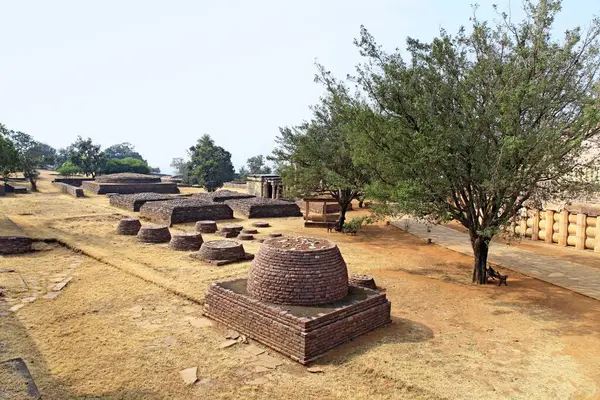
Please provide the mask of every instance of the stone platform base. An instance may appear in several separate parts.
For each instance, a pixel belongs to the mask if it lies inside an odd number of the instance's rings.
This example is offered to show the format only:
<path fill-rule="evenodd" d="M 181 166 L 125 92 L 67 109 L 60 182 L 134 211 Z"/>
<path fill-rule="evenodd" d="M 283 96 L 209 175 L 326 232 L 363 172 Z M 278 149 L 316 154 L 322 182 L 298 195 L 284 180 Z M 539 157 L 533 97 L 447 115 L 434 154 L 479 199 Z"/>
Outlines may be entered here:
<path fill-rule="evenodd" d="M 236 263 L 248 261 L 250 261 L 254 259 L 254 255 L 249 253 L 245 253 L 244 258 L 238 259 L 211 260 L 207 260 L 202 258 L 201 257 L 198 253 L 193 253 L 189 255 L 191 256 L 191 257 L 213 265 L 220 266 Z"/>
<path fill-rule="evenodd" d="M 329 350 L 365 333 L 391 322 L 390 316 L 391 304 L 382 293 L 364 288 L 349 286 L 349 294 L 342 300 L 320 306 L 301 306 L 279 305 L 259 301 L 247 295 L 245 278 L 211 284 L 206 295 L 204 315 L 217 321 L 290 357 L 301 364 L 308 364 L 321 356 Z"/>

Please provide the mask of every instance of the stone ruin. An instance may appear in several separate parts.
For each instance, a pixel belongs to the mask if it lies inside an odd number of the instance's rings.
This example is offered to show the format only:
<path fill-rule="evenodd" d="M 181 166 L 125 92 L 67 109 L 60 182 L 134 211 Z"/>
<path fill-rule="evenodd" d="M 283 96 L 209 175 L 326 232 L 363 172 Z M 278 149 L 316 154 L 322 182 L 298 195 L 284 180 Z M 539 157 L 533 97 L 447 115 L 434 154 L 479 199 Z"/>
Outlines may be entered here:
<path fill-rule="evenodd" d="M 21 254 L 29 252 L 33 250 L 32 247 L 33 240 L 25 234 L 23 230 L 9 218 L 4 216 L 0 216 L 0 255 Z"/>
<path fill-rule="evenodd" d="M 140 209 L 140 217 L 156 222 L 171 225 L 179 223 L 196 222 L 202 220 L 222 220 L 233 219 L 233 212 L 230 207 L 222 203 L 213 203 L 190 198 L 182 198 L 168 201 L 160 201 L 146 202 Z"/>
<path fill-rule="evenodd" d="M 157 193 L 152 193 L 125 194 L 115 194 L 109 196 L 109 204 L 114 207 L 136 212 L 140 211 L 141 206 L 147 202 L 156 201 L 166 201 L 178 198 L 173 195 Z"/>
<path fill-rule="evenodd" d="M 185 251 L 198 251 L 202 245 L 203 241 L 202 235 L 198 232 L 185 232 L 181 233 L 173 233 L 171 236 L 171 240 L 168 247 L 174 250 Z"/>
<path fill-rule="evenodd" d="M 215 202 L 223 202 L 227 200 L 235 200 L 251 198 L 255 197 L 254 195 L 248 194 L 227 190 L 217 190 L 219 191 L 204 193 L 200 193 L 192 195 L 193 198 L 197 198 L 203 200 Z"/>
<path fill-rule="evenodd" d="M 329 350 L 354 338 L 390 322 L 391 305 L 384 294 L 372 289 L 349 285 L 346 265 L 337 246 L 327 240 L 299 237 L 265 239 L 251 266 L 248 278 L 211 283 L 205 301 L 205 315 L 226 325 L 282 353 L 303 364 L 307 364 L 321 356 Z"/>
<path fill-rule="evenodd" d="M 217 225 L 215 221 L 207 220 L 202 220 L 204 221 L 200 221 L 196 222 L 195 226 L 195 230 L 198 232 L 205 233 L 215 233 L 217 230 Z"/>
<path fill-rule="evenodd" d="M 225 201 L 225 204 L 229 205 L 232 209 L 248 218 L 269 218 L 292 217 L 301 217 L 302 214 L 298 205 L 293 202 L 275 199 L 253 197 L 253 198 L 230 200 Z"/>
<path fill-rule="evenodd" d="M 237 237 L 243 229 L 243 225 L 233 224 L 229 224 L 227 225 L 223 225 L 220 230 L 215 233 L 218 235 L 226 238 L 230 238 Z"/>
<path fill-rule="evenodd" d="M 193 257 L 212 264 L 219 266 L 253 259 L 253 255 L 245 252 L 245 250 L 242 244 L 233 240 L 215 240 L 202 243 L 200 250 L 196 253 L 192 254 Z"/>
<path fill-rule="evenodd" d="M 167 226 L 163 225 L 143 225 L 140 229 L 137 235 L 137 239 L 141 242 L 150 243 L 165 243 L 171 241 L 171 235 L 169 230 Z"/>
<path fill-rule="evenodd" d="M 97 177 L 95 181 L 82 181 L 82 188 L 86 191 L 98 194 L 116 193 L 119 194 L 131 194 L 149 192 L 166 194 L 178 194 L 179 190 L 176 184 L 172 183 L 167 183 L 161 182 L 161 178 L 156 176 L 131 173 L 122 173 L 118 174 L 110 174 Z"/>
<path fill-rule="evenodd" d="M 141 227 L 141 222 L 136 218 L 124 218 L 119 221 L 117 228 L 117 233 L 121 235 L 137 235 Z"/>
<path fill-rule="evenodd" d="M 371 277 L 366 275 L 362 275 L 354 274 L 349 277 L 349 284 L 351 285 L 363 287 L 371 289 L 377 289 L 376 284 L 374 280 L 375 279 Z"/>

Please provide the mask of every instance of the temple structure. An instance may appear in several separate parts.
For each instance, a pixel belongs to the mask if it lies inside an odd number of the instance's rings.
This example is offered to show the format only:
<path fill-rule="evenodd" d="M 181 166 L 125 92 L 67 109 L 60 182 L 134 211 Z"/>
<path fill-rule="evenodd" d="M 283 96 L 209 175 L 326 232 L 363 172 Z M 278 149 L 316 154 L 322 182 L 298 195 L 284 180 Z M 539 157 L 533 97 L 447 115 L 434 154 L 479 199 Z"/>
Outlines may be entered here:
<path fill-rule="evenodd" d="M 281 176 L 276 174 L 252 174 L 247 177 L 246 186 L 249 194 L 259 197 L 277 199 L 283 197 L 283 186 Z"/>

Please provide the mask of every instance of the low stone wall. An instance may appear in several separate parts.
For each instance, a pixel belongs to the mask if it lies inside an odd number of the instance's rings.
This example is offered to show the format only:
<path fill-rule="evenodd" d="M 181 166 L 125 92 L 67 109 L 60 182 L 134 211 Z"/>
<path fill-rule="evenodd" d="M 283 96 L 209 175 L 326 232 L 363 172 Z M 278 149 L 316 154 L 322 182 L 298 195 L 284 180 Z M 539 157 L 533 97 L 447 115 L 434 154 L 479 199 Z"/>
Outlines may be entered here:
<path fill-rule="evenodd" d="M 253 299 L 245 291 L 245 279 L 238 279 L 228 282 L 214 283 L 209 287 L 205 300 L 205 315 L 222 323 L 282 353 L 303 364 L 309 363 L 331 349 L 365 333 L 390 322 L 391 305 L 384 294 L 366 288 L 350 287 L 348 296 L 344 300 L 319 307 L 278 306 Z"/>
<path fill-rule="evenodd" d="M 228 206 L 221 203 L 212 203 L 191 199 L 175 199 L 177 200 L 148 202 L 141 206 L 140 211 L 140 216 L 155 222 L 165 223 L 170 225 L 179 223 L 194 222 L 205 220 L 222 220 L 233 219 L 233 210 Z"/>
<path fill-rule="evenodd" d="M 0 254 L 19 254 L 32 251 L 32 239 L 26 236 L 22 229 L 6 216 L 0 218 Z"/>
<path fill-rule="evenodd" d="M 300 209 L 296 203 L 281 200 L 253 197 L 253 198 L 234 200 L 229 200 L 225 201 L 225 204 L 229 205 L 232 209 L 248 218 L 269 218 L 292 217 L 298 217 L 302 216 Z"/>
<path fill-rule="evenodd" d="M 70 195 L 77 198 L 84 197 L 84 193 L 82 188 L 78 187 L 68 184 L 60 182 L 53 182 L 54 186 L 58 187 L 62 193 Z"/>
<path fill-rule="evenodd" d="M 2 183 L 0 183 L 0 196 L 5 196 L 6 191 L 5 190 L 4 184 Z"/>
<path fill-rule="evenodd" d="M 165 194 L 176 194 L 180 193 L 176 184 L 170 183 L 105 183 L 94 181 L 85 181 L 81 184 L 84 190 L 92 193 L 99 194 L 115 193 L 120 194 L 130 194 L 150 192 Z"/>
<path fill-rule="evenodd" d="M 139 193 L 135 194 L 125 195 L 117 194 L 109 197 L 109 203 L 111 206 L 121 208 L 130 211 L 138 212 L 142 206 L 147 202 L 156 201 L 168 201 L 177 198 L 172 195 L 155 193 Z"/>
<path fill-rule="evenodd" d="M 0 236 L 0 254 L 6 255 L 7 254 L 19 254 L 26 253 L 32 251 L 32 239 L 25 237 L 10 237 Z"/>
<path fill-rule="evenodd" d="M 83 182 L 86 181 L 94 181 L 94 178 L 90 178 L 64 177 L 58 177 L 53 180 L 52 183 L 63 183 L 74 186 L 79 187 L 81 187 Z"/>
<path fill-rule="evenodd" d="M 4 186 L 5 190 L 5 193 L 24 194 L 26 194 L 28 191 L 26 187 L 18 186 L 12 184 L 6 183 Z"/>
<path fill-rule="evenodd" d="M 228 200 L 237 200 L 253 198 L 256 196 L 249 194 L 226 190 L 219 190 L 214 192 L 194 194 L 191 198 L 197 198 L 203 200 L 215 202 L 224 202 Z"/>

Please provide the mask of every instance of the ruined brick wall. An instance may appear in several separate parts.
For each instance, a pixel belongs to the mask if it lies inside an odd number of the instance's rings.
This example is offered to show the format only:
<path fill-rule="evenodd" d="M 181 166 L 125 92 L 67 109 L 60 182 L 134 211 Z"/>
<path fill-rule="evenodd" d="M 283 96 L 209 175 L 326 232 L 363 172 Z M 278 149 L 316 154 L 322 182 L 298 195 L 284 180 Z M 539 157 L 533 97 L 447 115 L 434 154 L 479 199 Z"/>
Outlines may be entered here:
<path fill-rule="evenodd" d="M 32 239 L 22 236 L 0 236 L 0 253 L 5 255 L 10 254 L 19 254 L 26 253 L 32 251 Z"/>
<path fill-rule="evenodd" d="M 152 193 L 138 193 L 136 194 L 125 195 L 119 194 L 109 197 L 109 202 L 111 206 L 121 208 L 130 211 L 138 212 L 142 206 L 147 202 L 156 201 L 168 201 L 177 198 L 174 196 L 166 194 Z"/>
<path fill-rule="evenodd" d="M 251 265 L 248 276 L 248 293 L 254 298 L 278 304 L 309 305 L 325 304 L 344 298 L 348 292 L 348 274 L 346 265 L 337 246 L 327 240 L 297 237 L 269 238 L 262 244 Z"/>
<path fill-rule="evenodd" d="M 218 283 L 213 283 L 209 288 L 205 300 L 205 314 L 210 317 L 286 355 L 303 364 L 311 362 L 329 350 L 358 336 L 390 322 L 391 305 L 384 294 L 361 288 L 350 288 L 354 291 L 361 290 L 365 293 L 363 300 L 349 302 L 334 310 L 324 309 L 314 317 L 301 317 L 293 314 L 295 310 L 289 311 L 284 308 L 257 301 L 243 293 L 237 293 L 222 286 Z"/>
<path fill-rule="evenodd" d="M 180 193 L 176 184 L 170 183 L 101 183 L 94 181 L 85 181 L 81 184 L 84 190 L 97 194 L 118 193 L 116 194 L 131 194 L 149 192 L 165 194 L 176 194 Z"/>
<path fill-rule="evenodd" d="M 169 201 L 157 201 L 145 203 L 140 209 L 140 216 L 153 221 L 170 224 L 193 222 L 204 220 L 220 220 L 233 219 L 233 210 L 228 206 L 222 203 L 208 203 L 203 201 L 191 199 L 176 199 Z"/>
<path fill-rule="evenodd" d="M 78 187 L 68 184 L 60 182 L 53 182 L 54 186 L 56 186 L 62 193 L 70 195 L 77 198 L 84 197 L 84 193 L 82 188 Z"/>
<path fill-rule="evenodd" d="M 296 203 L 281 200 L 253 197 L 254 198 L 230 200 L 224 202 L 237 212 L 249 218 L 270 218 L 293 217 L 298 217 L 302 216 L 300 209 Z"/>
<path fill-rule="evenodd" d="M 72 177 L 68 178 L 65 177 L 61 178 L 56 178 L 51 182 L 56 183 L 63 183 L 74 186 L 79 187 L 81 187 L 83 182 L 86 181 L 93 181 L 96 179 L 92 178 L 76 178 Z"/>
<path fill-rule="evenodd" d="M 224 202 L 228 200 L 253 198 L 254 196 L 250 194 L 241 193 L 233 191 L 227 190 L 218 190 L 218 191 L 206 193 L 200 193 L 192 195 L 191 197 L 207 201 L 216 202 Z"/>

